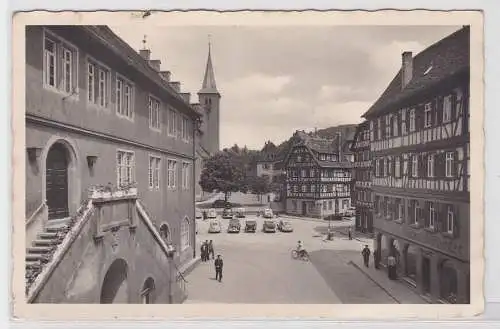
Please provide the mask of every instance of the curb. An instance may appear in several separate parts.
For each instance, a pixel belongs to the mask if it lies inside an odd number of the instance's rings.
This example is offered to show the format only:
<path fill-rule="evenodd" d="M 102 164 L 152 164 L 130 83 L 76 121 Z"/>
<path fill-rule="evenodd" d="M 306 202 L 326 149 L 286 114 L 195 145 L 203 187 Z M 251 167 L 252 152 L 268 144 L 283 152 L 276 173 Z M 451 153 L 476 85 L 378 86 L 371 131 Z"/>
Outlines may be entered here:
<path fill-rule="evenodd" d="M 355 263 L 353 261 L 349 261 L 348 264 L 350 264 L 356 268 L 361 272 L 367 277 L 380 288 L 389 296 L 395 301 L 397 302 L 395 303 L 401 304 L 401 302 L 392 294 L 384 287 L 377 281 L 374 279 L 360 267 Z"/>

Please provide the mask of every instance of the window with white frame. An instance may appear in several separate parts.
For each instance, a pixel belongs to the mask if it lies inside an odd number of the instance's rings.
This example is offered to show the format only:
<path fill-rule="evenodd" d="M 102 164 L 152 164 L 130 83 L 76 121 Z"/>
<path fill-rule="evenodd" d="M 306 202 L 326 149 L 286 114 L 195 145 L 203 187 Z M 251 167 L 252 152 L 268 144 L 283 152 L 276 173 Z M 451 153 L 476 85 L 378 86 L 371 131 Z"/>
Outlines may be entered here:
<path fill-rule="evenodd" d="M 312 193 L 316 192 L 316 185 L 311 185 L 311 192 L 314 192 Z"/>
<path fill-rule="evenodd" d="M 404 203 L 402 199 L 399 199 L 398 202 L 398 207 L 397 220 L 402 221 L 404 217 Z"/>
<path fill-rule="evenodd" d="M 172 137 L 176 137 L 178 128 L 177 113 L 174 109 L 170 108 L 169 107 L 168 114 L 168 135 Z"/>
<path fill-rule="evenodd" d="M 432 125 L 432 105 L 431 103 L 427 103 L 425 104 L 424 113 L 424 127 L 431 127 Z"/>
<path fill-rule="evenodd" d="M 149 110 L 149 122 L 150 128 L 154 129 L 155 130 L 161 130 L 161 126 L 160 107 L 160 101 L 156 99 L 153 97 L 149 96 L 148 104 Z"/>
<path fill-rule="evenodd" d="M 297 193 L 299 188 L 298 185 L 293 185 L 293 192 Z"/>
<path fill-rule="evenodd" d="M 388 162 L 389 162 L 387 158 L 383 159 L 383 177 L 386 177 L 388 173 Z"/>
<path fill-rule="evenodd" d="M 433 203 L 429 201 L 428 206 L 428 220 L 427 227 L 434 230 L 436 218 L 436 211 Z"/>
<path fill-rule="evenodd" d="M 190 226 L 189 219 L 185 217 L 182 221 L 181 226 L 181 235 L 180 239 L 181 251 L 183 251 L 187 249 L 190 245 L 191 241 L 190 240 Z"/>
<path fill-rule="evenodd" d="M 395 177 L 397 178 L 401 177 L 401 162 L 400 157 L 396 157 L 395 162 Z"/>
<path fill-rule="evenodd" d="M 381 118 L 378 118 L 377 127 L 377 139 L 382 139 L 382 130 L 381 126 L 382 122 Z"/>
<path fill-rule="evenodd" d="M 44 32 L 43 72 L 43 80 L 44 86 L 56 89 L 66 94 L 73 94 L 77 93 L 77 89 L 78 82 L 77 77 L 78 63 L 77 65 L 78 53 L 77 49 L 68 43 L 46 31 Z"/>
<path fill-rule="evenodd" d="M 447 233 L 453 234 L 454 230 L 455 220 L 455 214 L 452 206 L 448 206 L 447 208 L 447 212 L 446 229 Z"/>
<path fill-rule="evenodd" d="M 156 156 L 150 156 L 149 159 L 149 170 L 148 168 L 149 187 L 153 189 L 159 189 L 160 187 L 161 158 Z"/>
<path fill-rule="evenodd" d="M 381 159 L 376 159 L 375 162 L 375 175 L 378 176 L 379 176 L 381 171 L 380 170 L 380 163 Z"/>
<path fill-rule="evenodd" d="M 385 136 L 386 138 L 390 138 L 391 136 L 391 126 L 392 114 L 391 116 L 390 114 L 385 117 Z"/>
<path fill-rule="evenodd" d="M 406 109 L 402 109 L 401 116 L 401 134 L 404 135 L 407 133 L 406 115 Z"/>
<path fill-rule="evenodd" d="M 415 119 L 416 121 L 415 113 L 415 109 L 411 109 L 409 115 L 410 124 L 409 125 L 409 130 L 410 132 L 414 132 L 416 129 L 416 124 Z"/>
<path fill-rule="evenodd" d="M 182 116 L 181 123 L 181 134 L 180 134 L 183 141 L 188 142 L 190 142 L 191 138 L 191 127 L 189 118 Z"/>
<path fill-rule="evenodd" d="M 420 219 L 419 217 L 421 213 L 420 208 L 420 207 L 416 201 L 414 201 L 414 224 L 416 225 L 418 224 Z"/>
<path fill-rule="evenodd" d="M 435 159 L 434 154 L 429 154 L 427 157 L 427 176 L 430 177 L 434 177 L 435 169 Z"/>
<path fill-rule="evenodd" d="M 182 165 L 182 188 L 185 190 L 189 189 L 190 179 L 190 164 L 186 162 L 183 162 Z"/>
<path fill-rule="evenodd" d="M 323 201 L 323 210 L 325 210 L 326 212 L 327 208 L 327 201 Z"/>
<path fill-rule="evenodd" d="M 412 177 L 418 177 L 419 162 L 418 161 L 418 155 L 413 155 L 412 158 Z"/>
<path fill-rule="evenodd" d="M 89 59 L 87 65 L 87 87 L 88 99 L 89 103 L 94 104 L 100 107 L 106 108 L 109 104 L 109 94 L 108 90 L 110 73 L 108 69 L 102 65 Z"/>
<path fill-rule="evenodd" d="M 135 172 L 135 165 L 134 152 L 121 150 L 117 150 L 117 186 L 124 186 L 130 184 L 134 182 Z"/>
<path fill-rule="evenodd" d="M 443 98 L 443 123 L 447 123 L 451 121 L 452 113 L 452 109 L 451 96 L 449 95 Z"/>
<path fill-rule="evenodd" d="M 301 172 L 301 177 L 307 177 L 307 173 L 305 169 L 302 169 Z"/>
<path fill-rule="evenodd" d="M 454 175 L 454 153 L 452 152 L 446 152 L 445 159 L 445 171 L 446 177 L 453 177 Z"/>
<path fill-rule="evenodd" d="M 131 119 L 133 118 L 133 103 L 132 99 L 133 93 L 133 85 L 129 82 L 123 78 L 117 76 L 116 81 L 116 111 L 118 115 Z"/>
<path fill-rule="evenodd" d="M 168 160 L 167 165 L 167 174 L 168 172 L 167 180 L 167 184 L 168 188 L 176 188 L 177 184 L 177 161 L 175 160 Z"/>
<path fill-rule="evenodd" d="M 399 133 L 398 130 L 398 118 L 397 114 L 393 117 L 392 121 L 393 131 L 393 136 L 396 137 L 397 137 Z"/>
<path fill-rule="evenodd" d="M 306 185 L 302 185 L 301 188 L 301 190 L 304 194 L 306 191 L 307 186 Z"/>

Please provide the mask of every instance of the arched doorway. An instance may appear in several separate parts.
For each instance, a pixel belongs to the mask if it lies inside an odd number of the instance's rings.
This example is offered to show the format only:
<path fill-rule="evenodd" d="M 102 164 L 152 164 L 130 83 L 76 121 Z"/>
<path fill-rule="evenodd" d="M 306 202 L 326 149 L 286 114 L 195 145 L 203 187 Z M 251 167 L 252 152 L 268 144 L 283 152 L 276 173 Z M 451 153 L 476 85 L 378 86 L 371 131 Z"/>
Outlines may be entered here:
<path fill-rule="evenodd" d="M 163 223 L 160 227 L 159 232 L 160 230 L 160 235 L 165 242 L 170 242 L 171 240 L 170 230 L 167 224 L 165 223 Z"/>
<path fill-rule="evenodd" d="M 124 303 L 128 303 L 128 288 L 127 277 L 128 267 L 126 262 L 122 259 L 116 259 L 111 265 L 108 270 L 105 276 L 102 284 L 100 300 L 100 304 Z"/>
<path fill-rule="evenodd" d="M 403 252 L 405 259 L 405 264 L 404 275 L 409 279 L 415 284 L 416 284 L 417 269 L 418 253 L 418 249 L 415 247 L 411 245 L 407 245 L 407 246 Z"/>
<path fill-rule="evenodd" d="M 143 304 L 150 304 L 154 303 L 154 294 L 155 286 L 154 281 L 150 276 L 145 282 L 143 286 L 143 288 L 141 292 L 141 299 Z"/>
<path fill-rule="evenodd" d="M 441 265 L 439 269 L 440 275 L 439 274 L 440 280 L 440 295 L 441 299 L 445 300 L 451 303 L 456 303 L 457 301 L 458 285 L 458 281 L 457 272 L 451 261 L 446 260 L 441 263 Z"/>
<path fill-rule="evenodd" d="M 68 217 L 69 213 L 68 202 L 69 187 L 68 182 L 68 172 L 69 156 L 66 147 L 60 143 L 56 143 L 52 145 L 47 154 L 46 161 L 46 196 L 48 211 L 48 219 L 59 219 Z"/>

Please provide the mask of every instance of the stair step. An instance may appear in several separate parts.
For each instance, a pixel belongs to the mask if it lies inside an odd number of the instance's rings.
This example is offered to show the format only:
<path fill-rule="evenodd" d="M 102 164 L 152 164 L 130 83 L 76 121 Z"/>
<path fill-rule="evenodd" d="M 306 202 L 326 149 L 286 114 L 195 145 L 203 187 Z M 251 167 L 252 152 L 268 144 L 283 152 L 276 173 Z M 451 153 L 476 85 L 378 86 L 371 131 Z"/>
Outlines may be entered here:
<path fill-rule="evenodd" d="M 41 262 L 44 258 L 45 260 L 45 255 L 41 254 L 27 254 L 25 260 L 27 262 L 35 261 L 39 261 Z"/>
<path fill-rule="evenodd" d="M 50 246 L 34 246 L 36 247 L 31 247 L 27 249 L 27 252 L 30 254 L 42 254 L 49 253 L 52 249 L 52 247 Z"/>
<path fill-rule="evenodd" d="M 66 225 L 64 226 L 59 226 L 47 227 L 45 228 L 45 232 L 54 233 L 56 233 L 67 229 L 68 226 Z"/>
<path fill-rule="evenodd" d="M 43 232 L 38 234 L 38 238 L 43 239 L 47 239 L 51 240 L 53 239 L 57 239 L 57 232 Z"/>
<path fill-rule="evenodd" d="M 38 268 L 42 266 L 42 265 L 40 261 L 26 261 L 25 263 L 25 267 L 28 268 Z"/>
<path fill-rule="evenodd" d="M 61 242 L 59 240 L 54 238 L 55 239 L 38 239 L 34 241 L 33 240 L 33 245 L 36 246 L 50 246 L 57 245 Z"/>

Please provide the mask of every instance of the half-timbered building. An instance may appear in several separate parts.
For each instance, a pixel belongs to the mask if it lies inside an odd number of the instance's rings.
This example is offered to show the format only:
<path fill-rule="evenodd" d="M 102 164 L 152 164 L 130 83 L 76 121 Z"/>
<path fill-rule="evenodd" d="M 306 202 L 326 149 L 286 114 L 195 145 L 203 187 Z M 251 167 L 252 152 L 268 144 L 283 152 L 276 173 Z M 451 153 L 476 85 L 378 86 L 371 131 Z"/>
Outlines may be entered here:
<path fill-rule="evenodd" d="M 375 245 L 384 264 L 391 253 L 396 257 L 401 277 L 433 302 L 469 303 L 469 180 L 469 26 L 463 28 L 425 49 L 414 57 L 411 52 L 403 52 L 401 69 L 380 97 L 363 116 L 369 122 L 373 169 L 372 188 L 374 196 L 373 224 L 376 235 Z"/>
<path fill-rule="evenodd" d="M 353 140 L 351 146 L 351 150 L 354 154 L 353 184 L 352 203 L 356 210 L 355 219 L 355 229 L 360 232 L 369 233 L 373 233 L 373 201 L 371 188 L 372 170 L 370 143 L 370 126 L 368 121 L 365 121 L 358 126 Z"/>
<path fill-rule="evenodd" d="M 333 139 L 319 138 L 298 130 L 292 137 L 288 154 L 283 163 L 283 167 L 286 173 L 286 200 L 285 205 L 287 213 L 291 214 L 323 218 L 330 215 L 346 213 L 350 206 L 351 178 L 352 163 L 344 157 L 342 150 L 343 143 L 340 134 Z"/>

